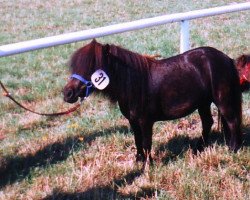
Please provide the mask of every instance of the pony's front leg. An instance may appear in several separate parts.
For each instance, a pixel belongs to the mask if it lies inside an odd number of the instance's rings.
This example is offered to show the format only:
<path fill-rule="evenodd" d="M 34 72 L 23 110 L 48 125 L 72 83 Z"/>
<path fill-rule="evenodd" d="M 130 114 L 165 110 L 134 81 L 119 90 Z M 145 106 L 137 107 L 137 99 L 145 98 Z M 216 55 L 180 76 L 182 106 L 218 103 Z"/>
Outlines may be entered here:
<path fill-rule="evenodd" d="M 144 162 L 146 158 L 146 157 L 143 150 L 143 138 L 140 125 L 138 121 L 134 120 L 129 120 L 129 122 L 134 133 L 135 143 L 137 151 L 136 157 L 136 161 L 138 162 L 140 161 Z"/>
<path fill-rule="evenodd" d="M 146 158 L 145 162 L 148 158 L 151 164 L 153 161 L 151 154 L 152 140 L 152 134 L 153 122 L 151 122 L 147 120 L 142 120 L 141 119 L 140 124 L 143 140 L 142 139 L 143 143 L 143 148 L 144 154 Z"/>

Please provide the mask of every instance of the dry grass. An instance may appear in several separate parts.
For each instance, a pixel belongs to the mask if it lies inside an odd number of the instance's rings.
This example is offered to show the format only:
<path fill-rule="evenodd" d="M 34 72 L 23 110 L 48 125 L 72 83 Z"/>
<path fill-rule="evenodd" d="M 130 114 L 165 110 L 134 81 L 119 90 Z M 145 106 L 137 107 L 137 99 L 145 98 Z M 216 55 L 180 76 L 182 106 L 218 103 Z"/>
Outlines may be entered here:
<path fill-rule="evenodd" d="M 250 139 L 249 94 L 244 94 L 243 117 L 244 146 L 237 154 L 229 152 L 225 144 L 221 133 L 213 131 L 210 138 L 210 145 L 201 152 L 195 151 L 201 136 L 201 125 L 197 112 L 185 118 L 168 122 L 158 122 L 154 127 L 153 148 L 154 165 L 147 171 L 143 173 L 141 164 L 135 163 L 135 148 L 133 136 L 128 124 L 121 114 L 117 105 L 112 105 L 103 97 L 92 95 L 76 113 L 58 118 L 48 118 L 36 116 L 18 108 L 6 98 L 0 96 L 0 199 L 42 199 L 46 200 L 59 199 L 192 199 L 207 199 L 246 200 L 250 199 Z M 75 31 L 169 13 L 186 11 L 234 3 L 230 0 L 210 1 L 212 0 L 198 1 L 105 1 L 80 0 L 66 1 L 53 0 L 48 2 L 25 0 L 20 1 L 2 0 L 0 8 L 1 17 L 0 22 L 0 45 L 68 32 Z M 4 58 L 0 58 L 0 78 L 10 89 L 18 99 L 28 106 L 40 111 L 50 112 L 67 109 L 71 105 L 65 105 L 60 92 L 68 77 L 67 61 L 74 50 L 82 45 L 82 42 Z M 232 57 L 236 57 L 240 54 L 250 52 L 249 16 L 248 11 L 195 20 L 191 22 L 191 39 L 192 47 L 204 45 L 213 46 L 223 51 Z M 99 41 L 104 42 L 114 43 L 144 54 L 159 54 L 165 56 L 178 54 L 179 28 L 177 24 L 166 25 L 138 31 L 100 38 Z M 216 121 L 216 109 L 213 108 L 214 120 Z"/>

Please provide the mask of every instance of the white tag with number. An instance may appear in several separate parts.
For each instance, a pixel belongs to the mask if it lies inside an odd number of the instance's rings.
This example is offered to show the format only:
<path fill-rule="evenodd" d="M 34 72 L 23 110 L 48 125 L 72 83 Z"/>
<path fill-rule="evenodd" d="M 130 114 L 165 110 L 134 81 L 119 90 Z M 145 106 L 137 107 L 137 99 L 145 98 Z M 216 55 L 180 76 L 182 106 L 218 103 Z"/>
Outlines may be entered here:
<path fill-rule="evenodd" d="M 92 74 L 91 79 L 91 80 L 93 84 L 97 89 L 102 90 L 108 86 L 109 82 L 109 78 L 108 75 L 102 70 L 100 69 L 96 71 Z"/>

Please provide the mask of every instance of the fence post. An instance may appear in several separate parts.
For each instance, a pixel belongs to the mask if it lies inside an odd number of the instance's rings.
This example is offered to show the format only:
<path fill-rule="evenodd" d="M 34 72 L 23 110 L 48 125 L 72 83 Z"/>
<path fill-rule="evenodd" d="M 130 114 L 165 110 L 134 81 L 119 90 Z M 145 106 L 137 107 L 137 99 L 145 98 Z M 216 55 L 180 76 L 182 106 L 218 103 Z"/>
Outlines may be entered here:
<path fill-rule="evenodd" d="M 187 20 L 182 20 L 181 23 L 180 41 L 180 53 L 182 53 L 188 50 L 189 50 L 190 47 L 189 42 L 189 21 Z"/>

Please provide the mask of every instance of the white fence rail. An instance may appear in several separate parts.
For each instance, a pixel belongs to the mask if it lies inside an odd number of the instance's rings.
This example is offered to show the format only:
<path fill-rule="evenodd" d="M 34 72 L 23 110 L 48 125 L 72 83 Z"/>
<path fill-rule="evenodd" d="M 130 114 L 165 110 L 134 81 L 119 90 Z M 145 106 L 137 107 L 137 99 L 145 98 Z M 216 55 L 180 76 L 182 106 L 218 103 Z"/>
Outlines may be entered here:
<path fill-rule="evenodd" d="M 66 44 L 89 39 L 96 38 L 119 33 L 141 29 L 176 22 L 181 22 L 181 38 L 180 51 L 182 52 L 188 50 L 189 46 L 189 31 L 188 20 L 216 15 L 233 12 L 246 10 L 250 9 L 250 1 L 245 3 L 235 4 L 226 6 L 218 7 L 207 9 L 197 10 L 183 13 L 179 13 L 138 20 L 130 22 L 107 26 L 93 29 L 70 33 L 49 37 L 33 40 L 16 43 L 0 46 L 0 57 L 8 56 L 21 53 L 54 46 Z"/>

